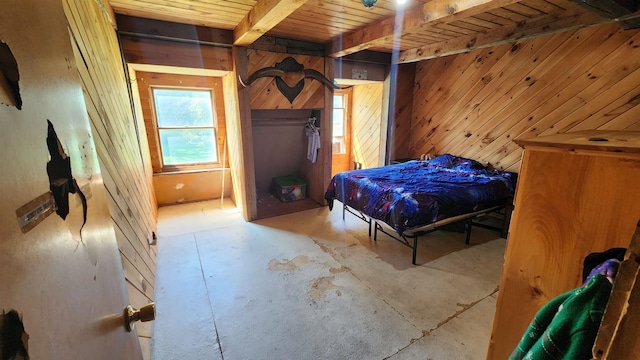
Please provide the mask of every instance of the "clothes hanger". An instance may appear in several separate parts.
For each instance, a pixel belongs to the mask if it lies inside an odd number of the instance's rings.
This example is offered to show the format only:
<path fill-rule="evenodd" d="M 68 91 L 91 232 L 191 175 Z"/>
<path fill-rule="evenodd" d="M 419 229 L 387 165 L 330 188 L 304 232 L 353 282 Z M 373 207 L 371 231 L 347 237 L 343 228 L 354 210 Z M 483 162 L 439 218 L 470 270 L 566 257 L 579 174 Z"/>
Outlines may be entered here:
<path fill-rule="evenodd" d="M 315 125 L 316 118 L 314 117 L 310 117 L 308 120 L 306 125 L 304 126 L 307 128 L 316 132 L 317 128 Z"/>

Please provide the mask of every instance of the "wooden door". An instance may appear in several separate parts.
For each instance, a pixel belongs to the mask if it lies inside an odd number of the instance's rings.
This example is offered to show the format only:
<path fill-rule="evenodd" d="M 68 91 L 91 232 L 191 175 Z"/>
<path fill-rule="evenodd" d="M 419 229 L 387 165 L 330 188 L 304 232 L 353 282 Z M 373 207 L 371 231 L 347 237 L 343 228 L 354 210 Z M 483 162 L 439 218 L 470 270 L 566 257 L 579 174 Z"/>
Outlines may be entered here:
<path fill-rule="evenodd" d="M 351 120 L 352 92 L 350 88 L 345 90 L 335 90 L 333 101 L 333 120 L 332 155 L 332 176 L 339 172 L 349 170 L 354 168 L 354 164 L 351 163 Z"/>
<path fill-rule="evenodd" d="M 61 2 L 29 0 L 4 0 L 0 20 L 1 62 L 4 75 L 0 75 L 0 142 L 3 155 L 0 164 L 2 199 L 0 206 L 0 284 L 0 311 L 15 310 L 20 314 L 28 339 L 28 353 L 32 359 L 138 359 L 142 357 L 135 330 L 129 333 L 124 329 L 123 309 L 128 304 L 124 277 L 91 130 L 88 120 Z M 75 183 L 67 182 L 67 187 L 81 190 L 87 199 L 86 224 L 81 199 L 77 194 L 68 194 L 68 213 L 64 219 L 54 211 L 49 193 L 51 184 L 46 165 L 51 161 L 50 169 L 66 169 L 50 150 L 55 148 L 62 158 L 67 157 Z M 64 195 L 56 200 L 58 211 L 63 214 Z M 59 139 L 60 147 L 47 145 L 48 135 L 50 140 Z M 53 189 L 59 189 L 61 182 L 54 182 Z M 48 128 L 49 120 L 55 133 Z"/>

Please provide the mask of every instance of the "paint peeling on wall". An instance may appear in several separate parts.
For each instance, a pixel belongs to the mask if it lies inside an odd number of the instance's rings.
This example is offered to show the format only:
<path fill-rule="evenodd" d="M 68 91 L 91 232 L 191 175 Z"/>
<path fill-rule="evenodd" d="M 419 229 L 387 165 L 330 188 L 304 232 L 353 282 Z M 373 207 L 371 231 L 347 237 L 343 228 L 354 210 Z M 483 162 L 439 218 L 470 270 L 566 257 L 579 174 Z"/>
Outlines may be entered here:
<path fill-rule="evenodd" d="M 87 201 L 85 196 L 72 175 L 70 157 L 66 154 L 51 122 L 47 119 L 48 127 L 48 132 L 46 140 L 47 145 L 51 158 L 46 167 L 50 183 L 50 189 L 56 204 L 56 213 L 64 220 L 69 212 L 69 203 L 68 194 L 70 193 L 79 195 L 83 208 L 83 222 L 80 233 L 86 222 L 87 214 Z"/>
<path fill-rule="evenodd" d="M 6 105 L 15 106 L 19 111 L 22 107 L 22 101 L 19 88 L 19 74 L 17 62 L 8 45 L 0 40 L 0 96 L 0 102 Z"/>
<path fill-rule="evenodd" d="M 2 359 L 23 360 L 29 360 L 28 349 L 28 342 L 29 336 L 25 331 L 22 320 L 17 311 L 13 309 L 5 313 L 4 310 L 0 316 L 0 354 Z"/>

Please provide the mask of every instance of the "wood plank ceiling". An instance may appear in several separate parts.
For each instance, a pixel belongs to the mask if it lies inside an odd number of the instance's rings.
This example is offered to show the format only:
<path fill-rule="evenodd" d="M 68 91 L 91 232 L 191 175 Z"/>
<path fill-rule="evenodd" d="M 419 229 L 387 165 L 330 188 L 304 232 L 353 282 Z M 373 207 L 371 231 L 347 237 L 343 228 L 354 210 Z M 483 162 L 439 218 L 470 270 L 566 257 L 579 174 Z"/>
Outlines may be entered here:
<path fill-rule="evenodd" d="M 378 0 L 372 8 L 366 9 L 359 0 L 244 0 L 226 1 L 220 0 L 109 0 L 115 13 L 145 18 L 205 26 L 213 28 L 233 31 L 233 45 L 248 46 L 264 35 L 316 43 L 325 45 L 329 56 L 339 57 L 366 50 L 397 54 L 396 62 L 405 63 L 454 54 L 514 41 L 608 22 L 621 21 L 625 24 L 636 21 L 640 16 L 638 9 L 618 6 L 618 0 L 543 0 L 409 0 L 403 5 L 397 4 L 396 0 Z M 603 10 L 602 3 L 613 5 Z M 601 8 L 595 9 L 593 3 Z"/>

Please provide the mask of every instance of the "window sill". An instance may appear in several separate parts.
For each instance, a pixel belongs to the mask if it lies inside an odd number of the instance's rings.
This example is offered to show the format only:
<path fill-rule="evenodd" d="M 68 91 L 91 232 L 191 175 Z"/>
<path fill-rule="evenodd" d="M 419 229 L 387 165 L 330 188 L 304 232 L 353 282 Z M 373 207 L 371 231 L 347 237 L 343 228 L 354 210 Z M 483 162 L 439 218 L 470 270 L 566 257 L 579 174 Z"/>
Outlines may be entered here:
<path fill-rule="evenodd" d="M 228 168 L 224 167 L 218 167 L 214 168 L 210 168 L 192 169 L 177 170 L 158 172 L 159 173 L 154 173 L 153 176 L 172 175 L 179 174 L 198 173 L 211 172 L 226 171 L 230 169 Z"/>

